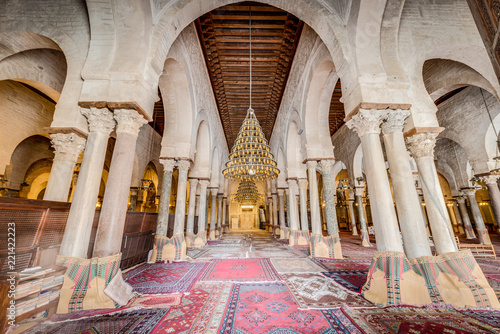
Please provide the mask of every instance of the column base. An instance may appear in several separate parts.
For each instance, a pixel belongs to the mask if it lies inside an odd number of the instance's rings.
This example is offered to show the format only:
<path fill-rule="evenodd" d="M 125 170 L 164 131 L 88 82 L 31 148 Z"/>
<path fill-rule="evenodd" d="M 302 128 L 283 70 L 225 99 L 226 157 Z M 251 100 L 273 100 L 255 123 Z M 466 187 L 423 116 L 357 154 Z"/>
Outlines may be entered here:
<path fill-rule="evenodd" d="M 200 233 L 196 234 L 189 232 L 186 233 L 186 237 L 185 239 L 187 248 L 199 248 L 203 247 L 206 243 L 206 231 L 201 231 Z"/>
<path fill-rule="evenodd" d="M 465 226 L 466 238 L 469 239 L 475 239 L 476 237 L 476 236 L 473 229 L 471 225 L 467 225 Z"/>
<path fill-rule="evenodd" d="M 123 281 L 120 268 L 120 263 L 122 254 L 119 253 L 108 257 L 85 259 L 76 257 L 58 256 L 56 260 L 57 265 L 68 268 L 65 274 L 57 310 L 57 313 L 67 313 L 85 310 L 111 308 L 116 308 L 127 303 L 132 296 L 132 287 Z"/>
<path fill-rule="evenodd" d="M 372 245 L 369 240 L 369 234 L 367 230 L 361 230 L 361 245 L 364 247 L 372 247 Z"/>
<path fill-rule="evenodd" d="M 480 243 L 486 245 L 491 245 L 491 242 L 489 234 L 487 229 L 483 229 L 477 228 L 478 236 Z"/>
<path fill-rule="evenodd" d="M 310 245 L 310 233 L 309 231 L 301 230 L 290 230 L 289 239 L 289 245 L 291 246 Z"/>
<path fill-rule="evenodd" d="M 213 241 L 213 240 L 217 240 L 216 234 L 216 230 L 214 229 L 209 231 L 209 235 L 208 240 Z"/>
<path fill-rule="evenodd" d="M 157 262 L 165 260 L 179 261 L 185 259 L 186 255 L 187 248 L 185 239 L 183 234 L 178 234 L 171 237 L 170 239 L 169 237 L 156 235 L 152 254 L 151 259 L 153 262 Z"/>
<path fill-rule="evenodd" d="M 459 308 L 470 307 L 493 308 L 497 309 L 500 308 L 500 304 L 493 289 L 490 286 L 481 269 L 470 251 L 463 251 L 446 253 L 438 256 L 427 256 L 413 259 L 410 261 L 415 272 L 425 277 L 426 284 L 428 289 L 428 294 L 433 303 L 447 303 Z"/>
<path fill-rule="evenodd" d="M 420 305 L 432 304 L 424 278 L 420 275 L 414 272 L 409 261 L 403 252 L 389 251 L 382 251 L 375 254 L 370 267 L 367 281 L 363 286 L 360 293 L 368 300 L 375 304 L 384 306 L 401 304 Z"/>
<path fill-rule="evenodd" d="M 216 229 L 216 237 L 218 238 L 222 236 L 222 226 L 218 227 Z"/>
<path fill-rule="evenodd" d="M 460 224 L 458 227 L 458 231 L 459 235 L 463 235 L 466 234 L 462 226 Z"/>
<path fill-rule="evenodd" d="M 273 236 L 277 237 L 278 236 L 280 235 L 280 226 L 278 225 L 273 225 L 272 228 L 272 232 Z"/>
<path fill-rule="evenodd" d="M 285 239 L 289 239 L 290 231 L 291 230 L 287 227 L 284 227 L 280 229 L 280 239 L 287 240 Z"/>
<path fill-rule="evenodd" d="M 340 241 L 339 235 L 333 235 L 325 237 L 319 234 L 311 234 L 310 241 L 310 251 L 311 257 L 317 257 L 337 259 L 343 259 L 342 251 Z"/>

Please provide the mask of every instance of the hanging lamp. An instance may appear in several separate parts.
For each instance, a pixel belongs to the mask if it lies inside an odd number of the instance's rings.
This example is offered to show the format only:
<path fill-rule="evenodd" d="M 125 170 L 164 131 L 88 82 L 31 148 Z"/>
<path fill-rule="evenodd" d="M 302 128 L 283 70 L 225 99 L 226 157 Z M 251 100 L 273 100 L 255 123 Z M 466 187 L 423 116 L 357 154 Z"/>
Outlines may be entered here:
<path fill-rule="evenodd" d="M 241 180 L 236 194 L 234 197 L 234 199 L 241 203 L 246 202 L 252 202 L 254 203 L 262 199 L 262 197 L 259 192 L 253 180 L 249 179 L 245 179 Z"/>
<path fill-rule="evenodd" d="M 250 12 L 249 24 L 250 48 L 250 101 L 246 116 L 240 129 L 229 156 L 229 159 L 223 172 L 224 177 L 232 180 L 252 178 L 256 180 L 273 179 L 277 177 L 279 173 L 276 162 L 252 107 L 252 60 L 251 17 L 251 9 Z"/>

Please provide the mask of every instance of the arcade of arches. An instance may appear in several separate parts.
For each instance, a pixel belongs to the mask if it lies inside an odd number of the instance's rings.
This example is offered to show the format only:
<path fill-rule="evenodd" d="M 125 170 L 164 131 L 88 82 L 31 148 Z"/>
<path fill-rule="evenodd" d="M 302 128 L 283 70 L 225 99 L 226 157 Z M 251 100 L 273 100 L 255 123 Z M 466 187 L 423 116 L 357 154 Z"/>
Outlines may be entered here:
<path fill-rule="evenodd" d="M 218 263 L 254 258 L 271 261 L 277 286 L 291 286 L 291 273 L 282 273 L 275 259 L 294 255 L 313 266 L 337 265 L 362 278 L 354 304 L 338 302 L 329 308 L 369 306 L 383 313 L 383 306 L 447 304 L 450 310 L 490 309 L 487 320 L 457 312 L 477 333 L 499 325 L 500 274 L 494 248 L 500 247 L 500 154 L 499 150 L 500 110 L 499 57 L 496 52 L 498 16 L 497 1 L 476 0 L 286 1 L 181 0 L 59 1 L 6 0 L 0 2 L 0 237 L 6 239 L 9 222 L 16 223 L 18 255 L 15 270 L 56 264 L 67 268 L 57 307 L 58 313 L 114 308 L 140 298 L 129 274 L 141 266 L 209 263 L 192 289 L 206 289 Z M 224 178 L 222 172 L 251 102 L 280 172 L 276 179 L 255 182 L 261 199 L 248 203 L 235 200 L 239 182 Z M 296 296 L 312 278 L 304 279 L 291 292 L 301 309 L 316 309 Z M 325 295 L 343 287 L 333 278 L 316 289 Z M 1 245 L 2 275 L 7 272 L 8 248 Z M 342 333 L 374 332 L 358 324 Z M 229 331 L 226 316 L 211 331 Z M 328 280 L 333 275 L 326 266 L 316 279 Z M 252 76 L 249 72 L 249 41 L 252 45 Z M 230 276 L 233 288 L 246 284 Z M 270 319 L 262 321 L 275 329 L 281 328 Z M 233 330 L 260 332 L 244 326 Z M 299 323 L 288 327 L 303 332 Z M 161 332 L 162 319 L 153 331 Z M 359 270 L 356 260 L 367 264 Z"/>

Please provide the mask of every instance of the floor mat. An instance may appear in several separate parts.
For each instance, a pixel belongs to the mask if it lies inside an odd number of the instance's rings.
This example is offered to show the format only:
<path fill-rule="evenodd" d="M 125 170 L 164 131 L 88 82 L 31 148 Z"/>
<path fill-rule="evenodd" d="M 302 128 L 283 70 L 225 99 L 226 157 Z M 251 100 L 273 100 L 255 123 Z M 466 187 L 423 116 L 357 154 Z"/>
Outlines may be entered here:
<path fill-rule="evenodd" d="M 199 281 L 220 281 L 243 282 L 270 281 L 280 280 L 280 277 L 268 259 L 260 259 L 251 258 L 247 259 L 238 259 L 216 260 L 212 260 L 208 267 L 202 275 Z"/>
<path fill-rule="evenodd" d="M 200 276 L 207 266 L 208 262 L 180 262 L 168 263 L 158 262 L 156 263 L 147 263 L 137 267 L 128 272 L 125 281 L 133 287 L 134 291 L 143 294 L 176 293 L 180 293 L 189 292 L 191 288 Z"/>
<path fill-rule="evenodd" d="M 330 272 L 322 272 L 323 275 L 332 279 L 339 284 L 343 286 L 351 291 L 360 293 L 362 286 L 367 282 L 368 269 L 363 269 L 361 270 L 342 270 Z"/>
<path fill-rule="evenodd" d="M 131 307 L 148 308 L 165 308 L 178 305 L 180 304 L 183 296 L 180 292 L 175 294 L 159 295 L 148 296 L 142 296 L 136 297 L 130 300 L 126 307 L 133 308 Z"/>
<path fill-rule="evenodd" d="M 343 259 L 343 260 L 323 258 L 314 258 L 311 260 L 329 272 L 348 269 L 351 270 L 357 269 L 356 270 L 368 269 L 371 264 L 371 260 L 357 259 L 348 259 L 350 260 Z"/>
<path fill-rule="evenodd" d="M 314 273 L 306 273 L 298 274 L 281 274 L 286 285 L 301 308 L 313 308 L 322 309 L 339 307 L 347 305 L 358 307 L 362 307 L 373 306 L 373 304 L 363 298 L 360 294 L 354 293 L 346 289 L 331 279 L 320 274 Z"/>
<path fill-rule="evenodd" d="M 284 251 L 255 251 L 249 252 L 249 256 L 252 257 L 256 257 L 275 258 L 305 258 L 308 256 L 303 253 L 297 250 L 291 249 Z"/>
<path fill-rule="evenodd" d="M 309 272 L 320 272 L 324 269 L 320 267 L 307 258 L 289 259 L 274 258 L 270 261 L 279 273 L 288 273 Z"/>
<path fill-rule="evenodd" d="M 488 324 L 498 329 L 500 329 L 500 311 L 498 310 L 484 309 L 463 309 L 465 310 L 460 310 L 460 312 L 465 314 L 478 320 Z"/>
<path fill-rule="evenodd" d="M 343 310 L 347 316 L 351 318 L 361 329 L 368 333 L 378 333 L 382 334 L 397 333 L 404 333 L 399 331 L 401 326 L 406 327 L 405 323 L 417 324 L 423 326 L 430 324 L 438 325 L 437 327 L 442 329 L 441 333 L 453 333 L 449 328 L 460 330 L 467 332 L 485 334 L 498 333 L 491 326 L 476 319 L 463 314 L 451 308 L 439 308 L 437 307 L 423 308 L 407 306 L 395 306 L 383 308 L 344 308 Z"/>
<path fill-rule="evenodd" d="M 299 310 L 298 306 L 284 284 L 280 283 L 254 283 L 250 284 L 234 284 L 231 295 L 225 311 L 219 333 L 302 333 L 361 333 L 349 319 L 338 310 Z"/>

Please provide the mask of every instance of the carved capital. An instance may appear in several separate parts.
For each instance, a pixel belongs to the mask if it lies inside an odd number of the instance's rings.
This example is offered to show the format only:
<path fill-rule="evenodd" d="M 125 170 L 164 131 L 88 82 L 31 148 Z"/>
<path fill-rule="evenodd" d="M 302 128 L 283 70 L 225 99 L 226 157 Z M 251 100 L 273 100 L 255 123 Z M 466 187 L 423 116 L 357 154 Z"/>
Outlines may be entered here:
<path fill-rule="evenodd" d="M 140 129 L 143 125 L 147 123 L 147 120 L 140 114 L 136 110 L 132 109 L 114 109 L 114 118 L 117 123 L 117 128 L 116 130 L 117 134 L 128 134 L 137 137 Z"/>
<path fill-rule="evenodd" d="M 463 197 L 457 197 L 457 203 L 461 204 L 465 204 L 465 198 Z"/>
<path fill-rule="evenodd" d="M 488 184 L 493 185 L 497 185 L 497 181 L 500 177 L 500 175 L 495 175 L 491 174 L 493 175 L 488 175 L 480 177 L 480 180 L 484 182 L 488 185 Z"/>
<path fill-rule="evenodd" d="M 462 189 L 462 192 L 467 196 L 475 196 L 475 194 L 477 190 L 476 188 L 470 188 L 466 189 Z"/>
<path fill-rule="evenodd" d="M 416 159 L 423 157 L 434 157 L 434 149 L 436 142 L 436 138 L 439 133 L 433 133 L 425 132 L 423 133 L 419 133 L 412 136 L 406 138 L 406 142 L 408 150 L 409 150 L 411 155 Z"/>
<path fill-rule="evenodd" d="M 164 172 L 168 172 L 172 173 L 174 168 L 176 164 L 176 161 L 173 159 L 166 159 L 160 158 L 159 161 L 163 166 Z"/>
<path fill-rule="evenodd" d="M 213 196 L 217 196 L 219 190 L 218 187 L 212 187 L 210 188 L 209 188 L 212 195 Z"/>
<path fill-rule="evenodd" d="M 370 110 L 364 109 L 360 109 L 357 114 L 352 117 L 345 125 L 350 129 L 354 129 L 357 133 L 360 138 L 367 134 L 380 134 L 380 125 L 385 119 L 390 111 L 385 110 L 381 110 L 371 109 Z"/>
<path fill-rule="evenodd" d="M 186 172 L 188 171 L 190 166 L 191 166 L 191 161 L 187 160 L 181 160 L 176 164 L 178 164 L 178 168 L 180 172 Z"/>
<path fill-rule="evenodd" d="M 355 195 L 358 196 L 362 196 L 364 191 L 364 187 L 355 187 Z"/>
<path fill-rule="evenodd" d="M 93 108 L 88 109 L 82 108 L 81 112 L 87 119 L 90 132 L 100 132 L 104 133 L 108 135 L 112 132 L 114 128 L 116 123 L 113 117 L 113 113 L 106 108 Z"/>
<path fill-rule="evenodd" d="M 313 169 L 315 170 L 318 164 L 318 161 L 314 160 L 308 160 L 306 163 L 306 165 L 309 170 Z"/>
<path fill-rule="evenodd" d="M 386 119 L 381 126 L 383 133 L 385 134 L 397 132 L 402 132 L 404 127 L 405 121 L 410 115 L 410 110 L 403 110 L 397 109 L 399 110 L 389 112 Z"/>
<path fill-rule="evenodd" d="M 306 189 L 307 183 L 307 179 L 303 178 L 301 178 L 297 180 L 299 188 L 304 189 Z"/>
<path fill-rule="evenodd" d="M 278 195 L 279 197 L 283 197 L 284 195 L 285 189 L 281 188 L 279 188 L 278 190 L 277 188 Z"/>
<path fill-rule="evenodd" d="M 319 163 L 321 169 L 323 173 L 331 173 L 332 171 L 333 165 L 335 164 L 335 160 L 329 159 L 327 160 L 321 160 Z"/>
<path fill-rule="evenodd" d="M 288 182 L 289 188 L 288 188 L 289 190 L 295 192 L 296 194 L 298 189 L 297 182 L 295 179 L 290 179 L 286 182 Z"/>
<path fill-rule="evenodd" d="M 199 180 L 195 178 L 190 178 L 189 180 L 190 188 L 192 189 L 196 189 L 196 188 L 198 184 Z"/>
<path fill-rule="evenodd" d="M 80 154 L 84 150 L 86 139 L 79 136 L 73 133 L 54 133 L 50 135 L 52 139 L 51 144 L 55 151 L 55 155 L 54 160 L 71 161 L 76 163 Z"/>
<path fill-rule="evenodd" d="M 207 188 L 209 184 L 209 180 L 203 179 L 204 180 L 199 180 L 199 183 L 202 189 L 204 188 L 205 189 Z"/>

